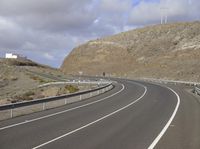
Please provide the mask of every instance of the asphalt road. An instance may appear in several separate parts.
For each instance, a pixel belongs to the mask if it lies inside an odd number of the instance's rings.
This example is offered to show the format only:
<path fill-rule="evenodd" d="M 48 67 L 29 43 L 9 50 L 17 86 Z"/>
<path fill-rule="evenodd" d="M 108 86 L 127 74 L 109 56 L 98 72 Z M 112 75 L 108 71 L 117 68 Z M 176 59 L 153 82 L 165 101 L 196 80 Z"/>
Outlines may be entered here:
<path fill-rule="evenodd" d="M 119 83 L 115 85 L 114 89 L 104 94 L 86 100 L 61 107 L 45 111 L 23 116 L 0 122 L 0 149 L 28 149 L 35 148 L 56 149 L 54 148 L 63 149 L 141 149 L 145 148 L 178 149 L 187 149 L 189 148 L 200 149 L 200 107 L 199 103 L 194 96 L 186 92 L 179 87 L 173 87 L 169 88 L 148 83 L 124 80 L 118 80 Z"/>

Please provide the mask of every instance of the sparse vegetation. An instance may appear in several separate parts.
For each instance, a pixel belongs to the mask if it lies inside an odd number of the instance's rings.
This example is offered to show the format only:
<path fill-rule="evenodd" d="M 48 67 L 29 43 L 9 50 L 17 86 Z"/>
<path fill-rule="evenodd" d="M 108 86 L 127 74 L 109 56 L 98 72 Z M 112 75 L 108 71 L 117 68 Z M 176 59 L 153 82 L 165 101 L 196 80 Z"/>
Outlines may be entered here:
<path fill-rule="evenodd" d="M 32 91 L 29 91 L 24 94 L 26 96 L 32 96 L 36 94 Z"/>
<path fill-rule="evenodd" d="M 14 102 L 26 100 L 33 100 L 33 96 L 36 94 L 32 91 L 29 91 L 25 93 L 20 95 L 17 95 L 13 98 L 15 99 L 11 101 Z"/>
<path fill-rule="evenodd" d="M 34 80 L 39 82 L 40 83 L 48 83 L 53 81 L 43 79 L 43 78 L 36 76 L 32 76 L 31 74 L 30 78 Z"/>
<path fill-rule="evenodd" d="M 67 85 L 66 84 L 65 89 L 69 91 L 69 93 L 74 93 L 78 91 L 79 91 L 78 87 L 76 87 L 72 85 Z"/>

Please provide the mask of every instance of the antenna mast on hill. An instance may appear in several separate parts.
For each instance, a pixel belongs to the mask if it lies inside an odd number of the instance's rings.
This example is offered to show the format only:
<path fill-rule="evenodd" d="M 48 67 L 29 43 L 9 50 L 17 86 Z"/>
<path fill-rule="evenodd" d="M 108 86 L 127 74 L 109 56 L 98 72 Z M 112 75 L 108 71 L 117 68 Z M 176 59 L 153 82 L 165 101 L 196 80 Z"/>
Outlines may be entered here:
<path fill-rule="evenodd" d="M 161 24 L 167 24 L 168 20 L 168 12 L 169 8 L 167 7 L 168 3 L 168 1 L 164 0 L 160 0 L 160 10 L 161 20 Z"/>
<path fill-rule="evenodd" d="M 162 7 L 160 8 L 161 14 L 161 24 L 167 24 L 168 18 L 168 9 L 170 9 L 166 7 Z"/>

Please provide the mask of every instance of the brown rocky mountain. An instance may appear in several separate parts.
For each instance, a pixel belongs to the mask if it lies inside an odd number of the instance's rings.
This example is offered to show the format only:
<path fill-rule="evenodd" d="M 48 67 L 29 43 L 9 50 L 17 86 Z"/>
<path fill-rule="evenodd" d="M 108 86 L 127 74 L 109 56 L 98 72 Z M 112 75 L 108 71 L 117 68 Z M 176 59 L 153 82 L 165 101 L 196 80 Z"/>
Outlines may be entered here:
<path fill-rule="evenodd" d="M 65 59 L 61 67 L 62 71 L 72 74 L 77 74 L 81 71 L 86 75 L 101 75 L 105 72 L 114 76 L 128 76 L 134 78 L 142 77 L 153 78 L 194 81 L 200 81 L 200 22 L 192 22 L 190 23 L 177 23 L 171 24 L 150 26 L 143 28 L 125 32 L 112 36 L 90 41 L 72 50 L 72 51 Z"/>

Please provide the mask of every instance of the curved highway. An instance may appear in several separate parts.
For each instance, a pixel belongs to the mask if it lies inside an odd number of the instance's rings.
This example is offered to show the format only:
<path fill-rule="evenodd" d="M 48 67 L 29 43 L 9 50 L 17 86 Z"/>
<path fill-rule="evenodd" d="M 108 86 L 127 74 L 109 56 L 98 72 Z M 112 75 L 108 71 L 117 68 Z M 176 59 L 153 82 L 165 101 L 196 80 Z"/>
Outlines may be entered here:
<path fill-rule="evenodd" d="M 53 109 L 15 118 L 3 121 L 0 122 L 0 149 L 67 149 L 65 148 L 74 149 L 144 149 L 160 148 L 163 149 L 177 149 L 200 148 L 200 112 L 199 103 L 194 96 L 177 87 L 170 87 L 172 88 L 144 82 L 125 80 L 117 80 L 117 82 L 114 89 L 103 94 L 89 99 Z"/>

